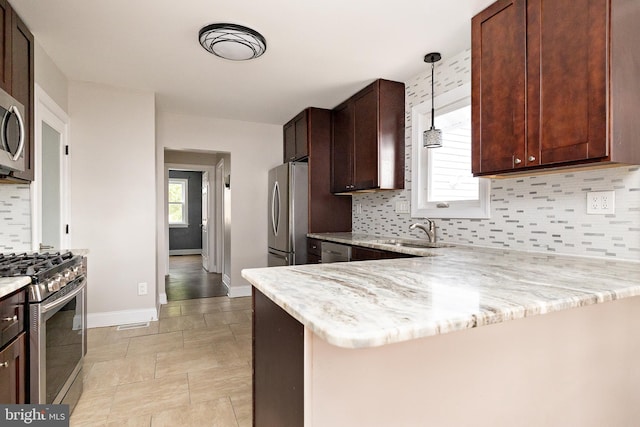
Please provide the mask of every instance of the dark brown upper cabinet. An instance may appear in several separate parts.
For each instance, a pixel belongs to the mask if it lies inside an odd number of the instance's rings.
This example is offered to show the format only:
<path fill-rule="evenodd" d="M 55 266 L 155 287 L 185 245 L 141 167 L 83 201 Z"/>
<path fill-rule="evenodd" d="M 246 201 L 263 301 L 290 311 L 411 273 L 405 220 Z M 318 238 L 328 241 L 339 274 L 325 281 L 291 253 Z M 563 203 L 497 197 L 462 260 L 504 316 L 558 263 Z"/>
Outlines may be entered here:
<path fill-rule="evenodd" d="M 9 176 L 0 177 L 6 181 L 16 182 L 33 181 L 35 175 L 34 140 L 34 38 L 30 31 L 6 0 L 0 0 L 0 87 L 23 105 L 25 109 L 25 144 L 24 148 L 25 164 L 25 172 L 11 172 Z"/>
<path fill-rule="evenodd" d="M 540 169 L 609 163 L 640 164 L 640 147 L 637 141 L 640 130 L 640 122 L 634 117 L 640 97 L 640 67 L 637 60 L 637 47 L 640 42 L 640 3 L 635 0 L 499 0 L 472 18 L 472 172 L 476 175 L 491 175 Z"/>
<path fill-rule="evenodd" d="M 305 110 L 290 121 L 284 125 L 284 163 L 300 160 L 306 158 L 308 155 L 308 145 L 309 141 L 308 130 L 308 110 Z"/>
<path fill-rule="evenodd" d="M 365 190 L 400 189 L 404 188 L 404 116 L 405 88 L 403 83 L 379 79 L 363 89 L 332 110 L 331 181 L 331 192 L 336 193 L 348 193 Z"/>
<path fill-rule="evenodd" d="M 313 233 L 351 231 L 352 211 L 352 206 L 350 198 L 338 197 L 333 195 L 330 190 L 330 184 L 331 168 L 330 164 L 331 154 L 331 110 L 311 107 L 306 109 L 284 125 L 283 129 L 285 145 L 285 163 L 289 159 L 307 161 L 309 170 L 309 182 L 308 201 L 309 205 L 308 232 Z M 304 148 L 300 147 L 294 150 L 291 142 L 289 153 L 298 151 L 299 156 L 287 156 L 287 141 L 304 141 Z"/>
<path fill-rule="evenodd" d="M 22 20 L 13 12 L 12 19 L 11 52 L 11 90 L 10 94 L 25 107 L 25 115 L 24 120 L 26 128 L 24 153 L 25 159 L 25 172 L 14 172 L 13 177 L 22 180 L 33 181 L 35 173 L 34 146 L 34 50 L 34 40 L 33 36 Z"/>
<path fill-rule="evenodd" d="M 12 11 L 6 0 L 0 0 L 0 88 L 9 93 L 11 92 L 10 81 L 11 70 L 10 69 L 11 63 L 10 59 L 11 49 L 11 33 L 12 29 L 11 20 Z"/>

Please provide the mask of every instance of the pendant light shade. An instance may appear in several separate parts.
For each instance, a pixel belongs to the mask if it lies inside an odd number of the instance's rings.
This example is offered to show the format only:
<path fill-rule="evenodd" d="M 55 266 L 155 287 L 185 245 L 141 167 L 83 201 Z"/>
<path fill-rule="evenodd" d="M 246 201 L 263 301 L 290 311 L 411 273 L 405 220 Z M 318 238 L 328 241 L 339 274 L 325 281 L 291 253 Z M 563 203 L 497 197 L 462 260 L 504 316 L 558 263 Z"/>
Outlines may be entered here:
<path fill-rule="evenodd" d="M 435 63 L 441 59 L 441 54 L 436 52 L 425 54 L 424 61 L 431 64 L 431 72 L 432 76 L 431 83 L 431 99 L 432 103 L 431 116 L 431 125 L 430 129 L 423 132 L 423 146 L 426 148 L 435 148 L 442 147 L 442 131 L 435 128 L 434 124 L 435 120 L 434 95 L 434 69 Z"/>
<path fill-rule="evenodd" d="M 263 54 L 266 50 L 266 40 L 261 34 L 250 28 L 239 25 L 226 23 L 216 23 L 203 27 L 199 32 L 199 41 L 203 48 L 209 52 L 221 58 L 237 61 L 243 61 L 257 58 Z"/>

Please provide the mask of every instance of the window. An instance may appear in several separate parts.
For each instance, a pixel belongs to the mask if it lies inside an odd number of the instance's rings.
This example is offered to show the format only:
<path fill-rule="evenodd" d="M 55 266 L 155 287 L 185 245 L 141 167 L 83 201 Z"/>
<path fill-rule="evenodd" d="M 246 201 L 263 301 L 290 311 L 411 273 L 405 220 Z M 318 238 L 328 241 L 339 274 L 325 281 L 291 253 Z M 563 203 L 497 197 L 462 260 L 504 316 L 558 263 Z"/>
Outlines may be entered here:
<path fill-rule="evenodd" d="M 188 227 L 188 206 L 187 202 L 188 186 L 188 180 L 180 178 L 170 178 L 168 186 L 168 213 L 169 225 L 172 227 Z"/>
<path fill-rule="evenodd" d="M 489 205 L 490 179 L 473 177 L 471 171 L 471 107 L 470 84 L 466 84 L 445 93 L 435 98 L 435 126 L 443 132 L 443 147 L 428 149 L 423 147 L 422 133 L 431 126 L 431 99 L 412 108 L 412 144 L 413 148 L 412 181 L 412 200 L 411 213 L 412 217 L 447 218 L 489 218 Z"/>

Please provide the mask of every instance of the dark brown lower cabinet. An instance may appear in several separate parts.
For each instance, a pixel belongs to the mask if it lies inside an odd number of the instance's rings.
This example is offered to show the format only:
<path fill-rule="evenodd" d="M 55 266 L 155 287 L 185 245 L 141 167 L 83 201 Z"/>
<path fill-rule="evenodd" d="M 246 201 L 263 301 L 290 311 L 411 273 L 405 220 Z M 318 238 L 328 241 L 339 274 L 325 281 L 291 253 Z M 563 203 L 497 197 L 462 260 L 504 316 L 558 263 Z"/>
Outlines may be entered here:
<path fill-rule="evenodd" d="M 413 257 L 411 255 L 388 251 L 379 250 L 375 249 L 356 246 L 352 246 L 351 253 L 351 261 L 357 261 L 376 260 L 387 259 L 404 258 Z"/>
<path fill-rule="evenodd" d="M 23 331 L 15 340 L 0 352 L 0 403 L 5 404 L 20 404 L 25 403 L 25 359 L 26 355 L 25 342 L 25 334 Z"/>
<path fill-rule="evenodd" d="M 300 427 L 304 425 L 304 326 L 297 321 L 254 287 L 253 292 L 253 426 L 258 427 Z"/>

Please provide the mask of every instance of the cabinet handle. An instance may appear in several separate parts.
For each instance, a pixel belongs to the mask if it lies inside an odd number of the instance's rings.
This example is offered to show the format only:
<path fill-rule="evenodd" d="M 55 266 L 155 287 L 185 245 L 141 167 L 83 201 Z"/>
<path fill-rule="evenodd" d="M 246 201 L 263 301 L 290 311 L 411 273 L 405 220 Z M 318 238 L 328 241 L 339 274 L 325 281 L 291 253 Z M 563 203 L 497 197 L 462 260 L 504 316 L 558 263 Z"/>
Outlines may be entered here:
<path fill-rule="evenodd" d="M 7 368 L 9 366 L 9 362 L 7 361 L 0 363 L 0 368 Z"/>
<path fill-rule="evenodd" d="M 15 321 L 17 321 L 18 317 L 19 316 L 15 315 L 12 317 L 8 317 L 2 318 L 2 321 L 10 322 Z"/>
<path fill-rule="evenodd" d="M 520 164 L 522 162 L 521 159 L 517 158 L 514 159 L 514 164 Z"/>
<path fill-rule="evenodd" d="M 529 156 L 528 159 L 529 162 L 532 162 L 536 160 L 536 157 L 534 156 Z"/>

